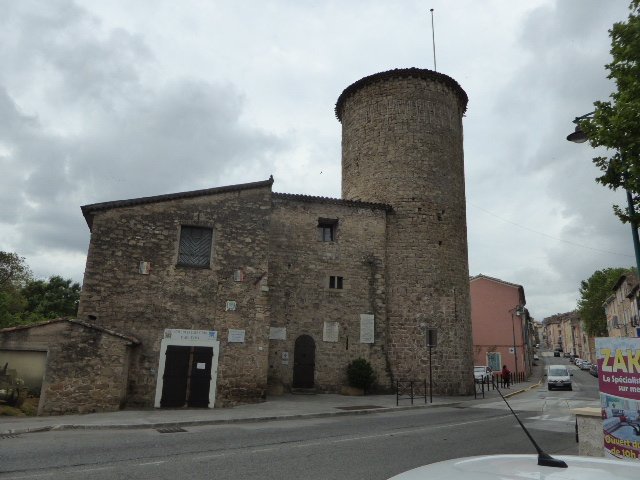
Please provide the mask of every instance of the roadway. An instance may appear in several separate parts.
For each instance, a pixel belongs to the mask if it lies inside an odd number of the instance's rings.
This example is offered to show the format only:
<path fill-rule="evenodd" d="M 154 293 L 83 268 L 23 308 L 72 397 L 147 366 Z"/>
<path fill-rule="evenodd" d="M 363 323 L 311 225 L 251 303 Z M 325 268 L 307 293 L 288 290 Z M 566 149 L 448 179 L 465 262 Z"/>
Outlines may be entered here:
<path fill-rule="evenodd" d="M 233 479 L 323 479 L 336 478 L 384 480 L 402 471 L 425 464 L 456 457 L 505 453 L 534 453 L 533 447 L 502 401 L 493 390 L 484 400 L 468 401 L 453 405 L 362 415 L 189 427 L 173 429 L 71 430 L 0 436 L 0 479 L 163 479 L 202 478 Z M 568 410 L 581 406 L 597 404 L 597 379 L 571 365 L 566 359 L 544 356 L 543 362 L 567 364 L 574 374 L 574 391 L 548 391 L 545 384 L 513 397 L 509 401 L 539 444 L 549 453 L 577 454 L 573 419 Z"/>

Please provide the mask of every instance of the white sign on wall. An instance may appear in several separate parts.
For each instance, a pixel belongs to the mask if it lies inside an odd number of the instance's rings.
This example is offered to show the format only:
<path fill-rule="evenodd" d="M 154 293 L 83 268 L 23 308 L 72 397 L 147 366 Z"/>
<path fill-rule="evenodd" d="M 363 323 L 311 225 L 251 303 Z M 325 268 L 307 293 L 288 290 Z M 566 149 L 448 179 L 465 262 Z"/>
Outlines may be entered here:
<path fill-rule="evenodd" d="M 244 343 L 245 341 L 245 330 L 243 329 L 229 329 L 228 332 L 228 342 L 231 343 Z"/>
<path fill-rule="evenodd" d="M 370 314 L 360 314 L 360 343 L 374 343 L 375 339 L 374 319 L 374 315 Z"/>
<path fill-rule="evenodd" d="M 328 342 L 338 342 L 339 334 L 339 322 L 328 322 L 324 321 L 323 337 L 323 341 Z"/>
<path fill-rule="evenodd" d="M 198 330 L 180 329 L 164 329 L 164 339 L 171 339 L 177 341 L 208 341 L 217 339 L 217 331 Z"/>
<path fill-rule="evenodd" d="M 286 327 L 270 327 L 269 339 L 272 340 L 286 340 Z"/>

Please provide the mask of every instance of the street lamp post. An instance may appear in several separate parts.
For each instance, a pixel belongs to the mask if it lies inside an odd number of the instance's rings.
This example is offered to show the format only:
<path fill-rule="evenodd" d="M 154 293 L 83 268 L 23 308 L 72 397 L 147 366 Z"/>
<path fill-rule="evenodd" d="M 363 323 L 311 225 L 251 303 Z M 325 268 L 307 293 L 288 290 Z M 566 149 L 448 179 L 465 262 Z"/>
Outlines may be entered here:
<path fill-rule="evenodd" d="M 515 331 L 515 325 L 514 314 L 519 317 L 521 314 L 521 306 L 519 305 L 509 311 L 511 313 L 512 323 L 513 345 L 514 352 L 515 358 L 515 378 L 518 379 L 518 359 L 516 342 Z"/>
<path fill-rule="evenodd" d="M 630 218 L 630 223 L 632 231 L 632 237 L 636 264 L 637 274 L 640 275 L 640 240 L 638 230 L 638 224 L 635 218 L 635 209 L 634 209 L 632 196 L 630 191 L 626 188 L 626 194 Z M 590 118 L 596 112 L 590 112 L 586 114 L 578 117 L 573 120 L 573 123 L 576 124 L 575 131 L 567 136 L 567 140 L 576 143 L 583 143 L 587 141 L 588 137 L 581 128 L 579 124 L 580 120 Z"/>

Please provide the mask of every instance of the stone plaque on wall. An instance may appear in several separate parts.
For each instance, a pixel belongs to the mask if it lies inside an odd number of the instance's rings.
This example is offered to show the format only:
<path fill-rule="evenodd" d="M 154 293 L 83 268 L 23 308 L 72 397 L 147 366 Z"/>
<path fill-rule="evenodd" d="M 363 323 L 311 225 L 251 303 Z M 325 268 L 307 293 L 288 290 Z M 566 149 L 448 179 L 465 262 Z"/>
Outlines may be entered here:
<path fill-rule="evenodd" d="M 245 341 L 245 330 L 243 329 L 229 329 L 228 334 L 228 342 L 231 343 L 244 343 Z"/>
<path fill-rule="evenodd" d="M 324 321 L 323 337 L 323 341 L 328 342 L 338 342 L 339 332 L 339 322 L 328 322 Z"/>
<path fill-rule="evenodd" d="M 370 314 L 360 314 L 360 343 L 374 343 L 375 339 L 374 320 L 374 315 Z"/>
<path fill-rule="evenodd" d="M 269 339 L 272 340 L 286 340 L 286 327 L 270 327 Z"/>

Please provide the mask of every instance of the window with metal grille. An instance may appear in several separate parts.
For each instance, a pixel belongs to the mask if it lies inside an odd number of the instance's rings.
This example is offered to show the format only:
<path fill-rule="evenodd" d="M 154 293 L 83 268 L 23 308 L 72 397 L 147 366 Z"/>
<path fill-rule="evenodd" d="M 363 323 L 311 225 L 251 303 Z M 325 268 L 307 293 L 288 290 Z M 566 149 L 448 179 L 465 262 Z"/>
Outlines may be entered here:
<path fill-rule="evenodd" d="M 329 288 L 332 289 L 343 289 L 343 277 L 339 276 L 330 276 L 329 279 Z"/>
<path fill-rule="evenodd" d="M 212 241 L 212 229 L 203 227 L 181 226 L 180 241 L 178 261 L 178 265 L 184 266 L 205 268 L 210 266 L 211 247 Z"/>
<path fill-rule="evenodd" d="M 320 218 L 318 222 L 318 229 L 320 240 L 324 242 L 332 242 L 336 240 L 336 229 L 338 221 L 337 219 L 332 219 Z"/>

